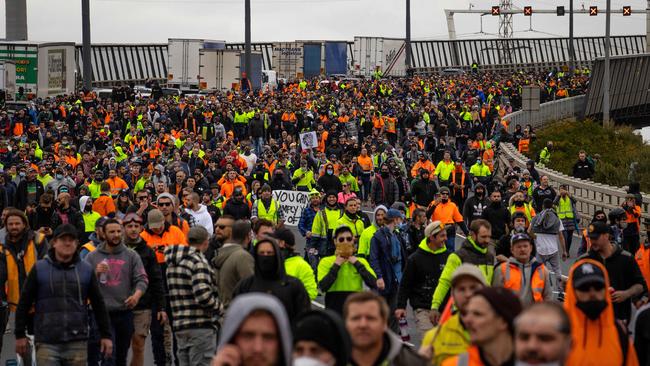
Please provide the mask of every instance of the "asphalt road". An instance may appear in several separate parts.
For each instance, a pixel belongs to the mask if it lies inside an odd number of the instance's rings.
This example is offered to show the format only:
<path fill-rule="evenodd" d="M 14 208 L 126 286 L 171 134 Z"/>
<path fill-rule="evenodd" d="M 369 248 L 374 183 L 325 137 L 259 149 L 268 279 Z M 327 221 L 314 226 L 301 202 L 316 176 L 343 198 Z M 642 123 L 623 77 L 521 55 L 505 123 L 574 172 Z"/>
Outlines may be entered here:
<path fill-rule="evenodd" d="M 0 357 L 0 365 L 4 365 L 9 360 L 16 358 L 14 351 L 14 339 L 13 332 L 5 334 L 3 338 L 2 353 Z M 407 320 L 409 325 L 411 341 L 410 342 L 418 348 L 421 342 L 422 336 L 416 329 L 412 311 L 409 307 L 407 314 Z M 575 260 L 577 251 L 580 241 L 578 237 L 574 235 L 571 253 L 571 259 L 565 262 L 561 261 L 562 273 L 566 276 L 568 270 Z M 296 250 L 302 254 L 305 245 L 305 240 L 300 234 L 297 227 L 290 227 L 296 238 Z M 153 361 L 150 342 L 150 337 L 147 342 L 147 348 L 145 352 L 145 365 L 153 365 Z M 457 234 L 456 241 L 457 248 L 462 243 L 465 238 Z M 323 299 L 320 297 L 315 300 L 319 304 L 323 304 Z M 10 324 L 13 329 L 13 320 L 11 320 Z M 319 305 L 314 304 L 315 308 Z"/>

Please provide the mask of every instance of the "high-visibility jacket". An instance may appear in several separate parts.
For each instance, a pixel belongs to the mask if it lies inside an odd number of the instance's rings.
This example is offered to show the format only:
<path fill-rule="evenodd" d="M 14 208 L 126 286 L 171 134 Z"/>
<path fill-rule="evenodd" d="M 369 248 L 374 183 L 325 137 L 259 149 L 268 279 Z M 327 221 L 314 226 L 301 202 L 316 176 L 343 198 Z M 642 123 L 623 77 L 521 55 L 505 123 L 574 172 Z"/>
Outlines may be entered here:
<path fill-rule="evenodd" d="M 647 243 L 641 244 L 635 255 L 635 259 L 646 281 L 646 285 L 650 288 L 650 245 Z"/>
<path fill-rule="evenodd" d="M 424 169 L 428 171 L 430 175 L 432 177 L 437 170 L 436 166 L 429 160 L 425 160 L 424 162 L 418 160 L 414 165 L 411 170 L 411 176 L 414 178 L 418 177 L 420 169 Z"/>
<path fill-rule="evenodd" d="M 529 152 L 530 138 L 522 138 L 519 140 L 518 147 L 518 151 L 521 153 L 527 153 Z"/>
<path fill-rule="evenodd" d="M 315 300 L 318 294 L 318 289 L 315 280 L 315 275 L 311 266 L 300 256 L 294 255 L 284 260 L 285 270 L 286 274 L 296 278 L 302 282 L 311 300 Z"/>
<path fill-rule="evenodd" d="M 470 172 L 469 173 L 475 177 L 487 177 L 491 175 L 490 167 L 484 164 L 480 164 L 476 163 L 470 168 Z"/>
<path fill-rule="evenodd" d="M 93 211 L 89 213 L 84 212 L 82 215 L 84 221 L 85 231 L 87 233 L 96 231 L 95 230 L 95 226 L 96 222 L 101 216 L 100 214 L 94 211 Z"/>
<path fill-rule="evenodd" d="M 524 206 L 520 207 L 515 207 L 517 206 L 513 205 L 510 207 L 510 213 L 511 215 L 518 211 L 524 213 L 529 223 L 536 214 L 535 211 L 530 204 L 531 203 L 524 203 Z"/>
<path fill-rule="evenodd" d="M 364 229 L 359 239 L 358 247 L 357 251 L 357 255 L 364 258 L 368 258 L 370 253 L 370 246 L 371 240 L 375 233 L 377 232 L 378 228 L 374 223 L 368 227 Z"/>
<path fill-rule="evenodd" d="M 455 163 L 452 161 L 447 162 L 443 160 L 438 163 L 438 164 L 435 169 L 434 174 L 436 176 L 442 181 L 447 181 L 449 180 L 452 173 L 455 168 Z"/>
<path fill-rule="evenodd" d="M 363 290 L 363 280 L 354 265 L 347 261 L 340 266 L 337 274 L 336 279 L 327 292 L 359 292 Z M 330 271 L 333 266 L 336 259 L 335 255 L 322 258 L 319 263 L 317 270 L 318 282 L 320 282 Z M 376 277 L 376 275 L 365 258 L 358 258 L 358 260 L 365 268 L 371 274 Z"/>
<path fill-rule="evenodd" d="M 450 317 L 444 322 L 440 321 L 440 325 L 426 332 L 422 341 L 422 345 L 432 345 L 433 351 L 433 365 L 440 365 L 446 359 L 464 353 L 470 345 L 470 339 L 469 334 L 463 325 L 460 320 L 460 314 L 456 313 Z"/>
<path fill-rule="evenodd" d="M 171 225 L 165 222 L 165 228 L 160 236 L 147 228 L 140 234 L 141 238 L 146 242 L 148 246 L 152 248 L 156 254 L 157 262 L 161 264 L 165 263 L 164 252 L 165 248 L 170 245 L 187 245 L 187 238 L 181 229 L 176 226 Z"/>
<path fill-rule="evenodd" d="M 528 291 L 532 291 L 532 297 L 535 302 L 543 302 L 544 300 L 543 294 L 545 287 L 545 281 L 546 269 L 544 265 L 540 263 L 535 267 L 532 268 L 531 277 L 527 280 L 517 264 L 508 261 L 502 263 L 499 265 L 503 281 L 503 287 L 509 289 L 522 299 Z M 523 284 L 524 280 L 525 281 L 530 283 Z"/>
<path fill-rule="evenodd" d="M 573 219 L 574 217 L 573 206 L 571 200 L 571 198 L 567 196 L 568 197 L 559 197 L 557 207 L 557 212 L 559 219 L 563 220 L 566 219 Z"/>
<path fill-rule="evenodd" d="M 363 221 L 360 217 L 355 220 L 350 219 L 345 212 L 341 216 L 336 223 L 335 227 L 337 228 L 341 226 L 347 226 L 351 229 L 353 234 L 357 240 L 365 229 Z"/>
<path fill-rule="evenodd" d="M 0 245 L 0 252 L 4 253 L 6 262 L 7 279 L 6 288 L 7 301 L 11 312 L 15 312 L 17 306 L 20 299 L 21 284 L 20 281 L 20 271 L 18 262 L 12 253 L 1 244 Z M 22 258 L 22 263 L 25 276 L 29 273 L 38 260 L 38 252 L 37 247 L 43 244 L 44 237 L 41 233 L 35 232 L 33 238 L 28 242 Z"/>
<path fill-rule="evenodd" d="M 365 156 L 359 155 L 358 158 L 358 163 L 364 172 L 371 172 L 373 169 L 373 164 L 372 159 L 369 155 Z"/>
<path fill-rule="evenodd" d="M 441 365 L 444 366 L 485 366 L 481 359 L 480 352 L 477 346 L 471 346 L 467 351 L 456 356 L 451 357 L 443 361 Z"/>
<path fill-rule="evenodd" d="M 463 222 L 463 217 L 455 203 L 451 201 L 446 202 L 448 203 L 439 203 L 436 207 L 432 214 L 431 219 L 433 221 L 440 221 L 443 225 L 448 225 Z"/>
<path fill-rule="evenodd" d="M 329 233 L 331 238 L 334 230 L 338 228 L 337 223 L 342 214 L 342 210 L 338 208 L 333 208 L 326 207 L 319 211 L 314 218 L 311 230 L 313 238 L 327 238 Z"/>
<path fill-rule="evenodd" d="M 279 205 L 277 201 L 273 198 L 271 198 L 271 202 L 269 206 L 268 211 L 260 198 L 257 201 L 257 215 L 258 219 L 265 219 L 270 221 L 274 224 L 277 224 L 278 218 L 278 213 Z"/>
<path fill-rule="evenodd" d="M 461 171 L 459 172 L 455 170 L 452 172 L 451 177 L 451 181 L 452 185 L 457 184 L 461 186 L 465 186 L 465 179 L 466 175 L 465 171 L 464 171 L 461 166 Z M 464 197 L 465 193 L 465 189 L 455 188 L 453 188 L 453 194 L 456 194 L 458 190 L 459 192 L 460 190 L 461 197 L 465 198 Z M 458 182 L 457 177 L 457 175 L 460 175 L 460 182 Z"/>

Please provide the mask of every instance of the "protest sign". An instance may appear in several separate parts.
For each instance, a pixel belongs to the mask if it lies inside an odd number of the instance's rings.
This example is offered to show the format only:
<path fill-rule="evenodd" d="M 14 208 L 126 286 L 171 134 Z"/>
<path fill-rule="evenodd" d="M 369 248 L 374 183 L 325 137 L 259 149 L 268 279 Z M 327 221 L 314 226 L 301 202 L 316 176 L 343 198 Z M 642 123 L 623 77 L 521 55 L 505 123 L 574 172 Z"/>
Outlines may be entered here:
<path fill-rule="evenodd" d="M 285 225 L 293 226 L 297 226 L 303 211 L 310 203 L 308 192 L 281 190 L 273 190 L 273 196 L 280 206 L 280 209 L 284 217 L 284 221 Z"/>

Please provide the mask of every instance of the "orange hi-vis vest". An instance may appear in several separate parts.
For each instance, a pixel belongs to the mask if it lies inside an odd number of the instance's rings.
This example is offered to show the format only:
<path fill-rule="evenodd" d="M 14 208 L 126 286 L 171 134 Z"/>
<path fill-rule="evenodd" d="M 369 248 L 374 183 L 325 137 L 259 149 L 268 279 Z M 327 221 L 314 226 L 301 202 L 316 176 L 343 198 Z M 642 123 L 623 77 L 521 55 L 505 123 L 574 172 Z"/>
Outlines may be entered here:
<path fill-rule="evenodd" d="M 15 312 L 17 306 L 20 299 L 20 293 L 21 289 L 20 282 L 20 277 L 18 263 L 16 259 L 10 251 L 4 248 L 4 246 L 0 243 L 0 252 L 4 253 L 6 261 L 7 278 L 6 289 L 5 289 L 10 312 Z M 23 263 L 25 275 L 29 274 L 29 273 L 38 260 L 36 246 L 42 244 L 44 237 L 42 234 L 35 232 L 34 238 L 28 242 L 23 258 Z"/>
<path fill-rule="evenodd" d="M 529 151 L 529 149 L 530 139 L 528 138 L 525 139 L 523 138 L 519 140 L 518 149 L 519 152 L 522 153 L 528 153 Z"/>
<path fill-rule="evenodd" d="M 462 169 L 462 167 L 460 172 L 459 172 L 454 169 L 451 174 L 451 181 L 452 185 L 454 184 L 458 184 L 456 181 L 457 174 L 461 174 L 461 177 L 459 185 L 464 186 L 465 184 L 465 180 L 466 174 Z M 464 189 L 457 188 L 453 188 L 454 192 L 454 195 L 459 189 L 462 197 L 464 197 L 465 191 Z"/>
<path fill-rule="evenodd" d="M 503 286 L 512 291 L 517 295 L 521 297 L 522 293 L 527 290 L 528 284 L 522 286 L 523 273 L 517 265 L 509 262 L 505 262 L 500 265 L 504 282 Z M 533 298 L 535 302 L 540 302 L 544 301 L 543 296 L 544 286 L 545 288 L 544 275 L 546 270 L 544 265 L 541 264 L 532 270 L 530 281 L 530 289 L 532 292 Z"/>
<path fill-rule="evenodd" d="M 639 248 L 635 255 L 635 259 L 646 281 L 646 285 L 650 287 L 650 246 L 647 246 L 644 242 Z"/>

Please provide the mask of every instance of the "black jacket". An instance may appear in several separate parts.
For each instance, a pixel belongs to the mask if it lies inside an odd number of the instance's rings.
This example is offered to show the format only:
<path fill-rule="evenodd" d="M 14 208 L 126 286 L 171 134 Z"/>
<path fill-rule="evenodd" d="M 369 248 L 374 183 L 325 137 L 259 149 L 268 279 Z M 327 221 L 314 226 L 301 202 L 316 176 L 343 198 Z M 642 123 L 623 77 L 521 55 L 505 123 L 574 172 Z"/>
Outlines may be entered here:
<path fill-rule="evenodd" d="M 67 215 L 67 222 L 72 225 L 77 229 L 77 233 L 79 237 L 83 237 L 85 230 L 85 225 L 82 213 L 77 209 L 71 206 L 66 209 L 58 208 L 60 209 L 55 210 L 52 220 L 52 228 L 55 228 L 63 224 L 63 215 Z M 84 242 L 79 244 L 85 244 Z"/>
<path fill-rule="evenodd" d="M 427 207 L 433 201 L 435 194 L 437 190 L 435 183 L 429 179 L 424 179 L 420 178 L 412 182 L 411 189 L 411 194 L 413 201 L 417 204 L 421 206 Z"/>
<path fill-rule="evenodd" d="M 585 161 L 578 160 L 573 166 L 572 172 L 572 176 L 576 178 L 583 179 L 587 180 L 592 178 L 595 171 L 594 167 L 589 161 L 585 159 Z"/>
<path fill-rule="evenodd" d="M 256 250 L 253 254 L 255 261 L 255 274 L 245 279 L 241 280 L 233 292 L 233 300 L 237 295 L 253 292 L 261 292 L 275 296 L 284 306 L 290 320 L 293 321 L 299 314 L 310 310 L 311 304 L 309 297 L 301 281 L 294 277 L 285 274 L 284 261 L 277 244 L 274 244 L 275 256 L 275 272 L 271 275 L 265 276 L 262 271 L 259 260 L 259 256 Z"/>
<path fill-rule="evenodd" d="M 601 263 L 606 267 L 609 277 L 611 287 L 618 291 L 626 290 L 634 285 L 639 284 L 643 286 L 645 294 L 647 291 L 646 282 L 633 255 L 628 252 L 623 250 L 620 246 L 616 246 L 615 252 L 609 258 L 604 259 L 596 252 L 591 250 L 580 258 L 589 258 L 597 261 Z M 616 318 L 629 321 L 631 316 L 631 303 L 632 299 L 628 299 L 620 303 L 613 304 Z"/>
<path fill-rule="evenodd" d="M 33 182 L 29 182 L 26 180 L 22 180 L 19 184 L 17 188 L 16 195 L 16 200 L 15 204 L 17 209 L 24 211 L 28 204 L 28 184 L 32 183 L 36 186 L 36 190 L 35 203 L 38 203 L 41 195 L 44 193 L 44 188 L 41 182 L 37 178 Z"/>
<path fill-rule="evenodd" d="M 250 121 L 249 126 L 249 130 L 251 137 L 251 138 L 255 138 L 264 137 L 264 129 L 265 131 L 264 125 L 264 121 L 260 118 L 254 118 Z"/>
<path fill-rule="evenodd" d="M 502 203 L 498 206 L 494 206 L 492 203 L 484 209 L 481 217 L 491 223 L 492 228 L 491 235 L 492 239 L 499 239 L 506 233 L 505 228 L 510 222 L 511 215 L 508 209 Z"/>
<path fill-rule="evenodd" d="M 434 253 L 427 247 L 428 251 L 422 248 L 427 244 L 423 241 L 415 252 L 408 258 L 399 289 L 397 301 L 397 307 L 401 309 L 406 309 L 407 299 L 413 309 L 430 309 L 433 295 L 447 260 L 449 253 L 444 247 L 440 253 Z"/>
<path fill-rule="evenodd" d="M 140 310 L 151 309 L 155 306 L 156 311 L 164 311 L 166 305 L 165 300 L 165 296 L 163 288 L 163 281 L 160 267 L 158 264 L 156 255 L 152 248 L 148 246 L 146 242 L 141 237 L 138 242 L 134 244 L 126 242 L 125 245 L 137 252 L 141 259 L 148 278 L 149 283 L 146 291 L 140 299 L 134 310 Z"/>
<path fill-rule="evenodd" d="M 229 215 L 233 216 L 235 220 L 250 219 L 251 215 L 251 210 L 246 202 L 242 201 L 237 201 L 233 199 L 229 199 L 226 203 L 224 210 L 224 215 Z"/>
<path fill-rule="evenodd" d="M 325 174 L 318 179 L 317 183 L 320 188 L 325 192 L 333 191 L 340 192 L 342 191 L 342 184 L 340 180 L 337 176 Z"/>

